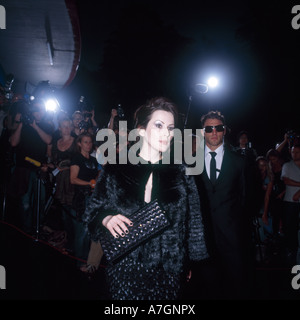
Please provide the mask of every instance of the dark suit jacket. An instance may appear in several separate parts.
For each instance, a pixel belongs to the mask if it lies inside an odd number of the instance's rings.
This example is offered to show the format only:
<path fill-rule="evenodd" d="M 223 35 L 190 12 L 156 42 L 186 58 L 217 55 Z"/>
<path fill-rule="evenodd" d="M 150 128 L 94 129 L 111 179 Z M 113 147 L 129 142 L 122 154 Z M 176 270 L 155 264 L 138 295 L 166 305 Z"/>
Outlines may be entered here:
<path fill-rule="evenodd" d="M 247 227 L 249 220 L 247 210 L 245 210 L 246 200 L 245 160 L 241 156 L 225 147 L 223 160 L 220 174 L 215 184 L 212 184 L 205 169 L 197 179 L 197 183 L 201 200 L 202 210 L 208 248 L 211 256 L 216 257 L 226 264 L 239 264 L 242 258 L 245 247 L 249 229 Z"/>
<path fill-rule="evenodd" d="M 206 289 L 205 296 L 212 298 L 241 298 L 247 295 L 251 292 L 252 275 L 253 271 L 252 261 L 251 222 L 249 200 L 253 201 L 249 188 L 252 184 L 249 181 L 250 172 L 244 157 L 231 150 L 229 147 L 224 146 L 224 155 L 220 173 L 215 184 L 212 184 L 205 169 L 201 175 L 196 176 L 197 185 L 200 196 L 206 243 L 210 257 L 208 264 L 195 266 L 197 273 Z"/>

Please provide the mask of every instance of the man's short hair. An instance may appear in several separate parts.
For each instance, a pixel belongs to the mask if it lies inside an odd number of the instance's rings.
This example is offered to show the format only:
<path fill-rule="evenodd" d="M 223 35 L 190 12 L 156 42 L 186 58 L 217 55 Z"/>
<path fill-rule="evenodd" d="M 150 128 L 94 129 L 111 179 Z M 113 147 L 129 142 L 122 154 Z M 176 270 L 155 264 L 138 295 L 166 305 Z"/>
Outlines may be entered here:
<path fill-rule="evenodd" d="M 225 124 L 225 117 L 220 113 L 222 112 L 216 111 L 211 111 L 201 117 L 201 121 L 202 127 L 203 128 L 206 121 L 206 120 L 211 119 L 217 119 L 221 121 L 224 126 Z"/>

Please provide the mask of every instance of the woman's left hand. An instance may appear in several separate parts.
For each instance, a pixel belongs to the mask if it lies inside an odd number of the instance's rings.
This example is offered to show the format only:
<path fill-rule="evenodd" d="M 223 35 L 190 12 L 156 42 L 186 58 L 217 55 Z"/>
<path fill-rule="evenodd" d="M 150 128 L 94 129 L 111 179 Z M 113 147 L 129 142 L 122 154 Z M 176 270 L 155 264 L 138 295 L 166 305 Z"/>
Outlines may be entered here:
<path fill-rule="evenodd" d="M 102 222 L 103 226 L 107 228 L 114 237 L 118 238 L 119 236 L 124 237 L 129 231 L 126 225 L 126 224 L 132 226 L 133 224 L 131 220 L 130 220 L 126 217 L 120 214 L 116 214 L 118 215 L 110 215 L 104 218 Z"/>

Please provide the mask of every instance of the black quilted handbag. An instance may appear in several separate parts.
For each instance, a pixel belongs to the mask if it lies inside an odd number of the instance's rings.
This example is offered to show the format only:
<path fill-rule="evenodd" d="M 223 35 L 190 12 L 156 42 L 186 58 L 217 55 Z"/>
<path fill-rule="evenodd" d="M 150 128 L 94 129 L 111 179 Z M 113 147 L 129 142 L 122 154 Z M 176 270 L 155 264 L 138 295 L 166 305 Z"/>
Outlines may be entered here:
<path fill-rule="evenodd" d="M 139 246 L 143 244 L 152 238 L 158 235 L 171 225 L 166 215 L 166 213 L 157 200 L 154 200 L 131 214 L 127 216 L 132 222 L 134 226 L 128 226 L 129 233 L 123 237 L 115 238 L 106 228 L 102 233 L 101 231 L 100 241 L 103 251 L 108 263 L 115 263 Z"/>

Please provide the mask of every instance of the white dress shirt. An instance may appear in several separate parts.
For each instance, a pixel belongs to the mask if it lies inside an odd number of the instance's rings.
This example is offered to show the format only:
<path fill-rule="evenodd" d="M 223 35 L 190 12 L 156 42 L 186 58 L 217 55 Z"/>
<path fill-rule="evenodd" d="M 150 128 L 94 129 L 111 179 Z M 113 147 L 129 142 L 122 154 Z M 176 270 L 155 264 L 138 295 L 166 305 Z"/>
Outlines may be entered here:
<path fill-rule="evenodd" d="M 217 172 L 216 173 L 216 177 L 218 178 L 221 169 L 224 153 L 224 146 L 223 144 L 220 146 L 215 150 L 214 151 L 215 153 L 216 151 L 216 156 L 215 156 Z M 213 152 L 212 150 L 205 145 L 205 165 L 207 174 L 210 179 L 210 166 L 211 156 L 210 152 Z"/>

